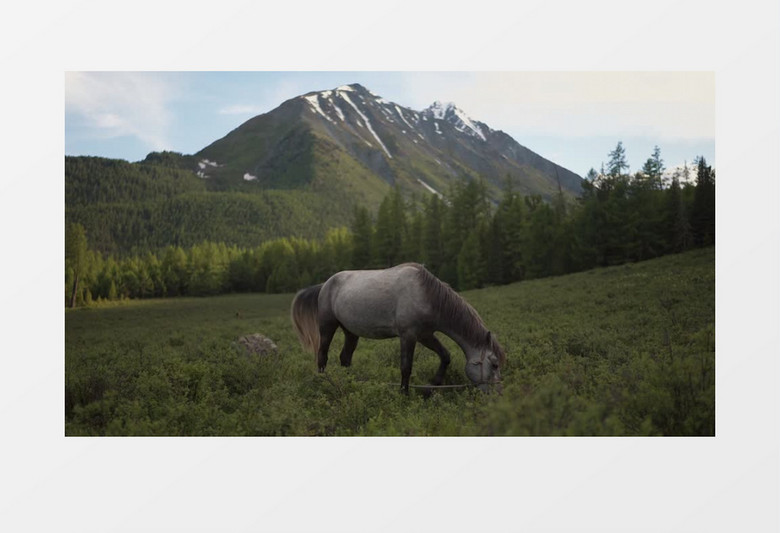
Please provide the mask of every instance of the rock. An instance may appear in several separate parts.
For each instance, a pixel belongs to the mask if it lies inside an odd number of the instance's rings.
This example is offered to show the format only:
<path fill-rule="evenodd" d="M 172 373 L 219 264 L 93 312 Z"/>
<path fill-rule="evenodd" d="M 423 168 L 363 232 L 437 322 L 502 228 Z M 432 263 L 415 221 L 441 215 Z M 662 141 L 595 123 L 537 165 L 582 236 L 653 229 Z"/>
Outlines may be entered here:
<path fill-rule="evenodd" d="M 238 344 L 243 347 L 246 353 L 264 356 L 278 353 L 278 348 L 272 340 L 256 332 L 255 334 L 247 335 L 240 337 L 237 341 Z"/>

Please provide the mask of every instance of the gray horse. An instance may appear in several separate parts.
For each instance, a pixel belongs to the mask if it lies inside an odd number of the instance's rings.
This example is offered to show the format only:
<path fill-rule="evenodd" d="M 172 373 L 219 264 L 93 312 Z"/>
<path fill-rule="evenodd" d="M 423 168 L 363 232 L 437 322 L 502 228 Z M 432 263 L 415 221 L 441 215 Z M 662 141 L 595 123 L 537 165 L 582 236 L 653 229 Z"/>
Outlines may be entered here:
<path fill-rule="evenodd" d="M 432 381 L 433 385 L 441 385 L 450 359 L 450 354 L 433 333 L 439 331 L 453 339 L 466 355 L 466 374 L 474 384 L 485 392 L 494 384 L 500 393 L 500 368 L 505 362 L 504 351 L 473 308 L 451 288 L 418 264 L 407 263 L 383 270 L 342 271 L 332 276 L 325 283 L 299 290 L 293 301 L 291 312 L 292 321 L 303 347 L 316 355 L 316 361 L 319 372 L 324 372 L 327 363 L 329 346 L 338 327 L 344 331 L 345 341 L 340 356 L 341 366 L 349 366 L 359 337 L 378 339 L 400 337 L 402 391 L 408 393 L 414 351 L 417 341 L 440 356 L 440 365 Z"/>

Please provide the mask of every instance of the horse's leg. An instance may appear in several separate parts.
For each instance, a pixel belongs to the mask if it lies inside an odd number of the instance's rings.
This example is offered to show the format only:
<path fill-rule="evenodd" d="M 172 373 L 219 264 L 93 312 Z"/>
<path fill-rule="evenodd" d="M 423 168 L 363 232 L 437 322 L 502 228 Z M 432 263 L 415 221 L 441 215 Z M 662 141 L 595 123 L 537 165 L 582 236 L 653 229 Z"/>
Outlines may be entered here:
<path fill-rule="evenodd" d="M 402 391 L 408 395 L 409 391 L 409 380 L 411 374 L 414 350 L 417 341 L 415 337 L 406 336 L 402 336 L 401 339 L 401 382 Z"/>
<path fill-rule="evenodd" d="M 438 354 L 440 358 L 440 365 L 431 383 L 433 385 L 442 385 L 446 370 L 450 362 L 450 355 L 448 351 L 432 333 L 429 335 L 420 337 L 419 341 L 426 347 Z"/>
<path fill-rule="evenodd" d="M 346 367 L 350 367 L 353 354 L 358 342 L 358 336 L 348 331 L 342 325 L 342 329 L 344 332 L 345 338 L 344 345 L 340 354 L 340 361 L 342 366 Z"/>
<path fill-rule="evenodd" d="M 320 343 L 317 355 L 317 362 L 318 370 L 320 373 L 324 372 L 327 364 L 329 347 L 335 332 L 338 326 L 338 322 L 326 322 L 320 325 Z"/>

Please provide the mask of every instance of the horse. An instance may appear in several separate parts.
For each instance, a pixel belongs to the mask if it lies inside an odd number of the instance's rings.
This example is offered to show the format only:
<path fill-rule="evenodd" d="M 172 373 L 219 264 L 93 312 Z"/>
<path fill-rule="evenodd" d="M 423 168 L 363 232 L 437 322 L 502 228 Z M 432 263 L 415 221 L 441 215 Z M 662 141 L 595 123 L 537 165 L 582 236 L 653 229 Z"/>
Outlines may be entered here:
<path fill-rule="evenodd" d="M 325 372 L 330 344 L 337 329 L 342 328 L 345 338 L 339 361 L 343 367 L 350 366 L 359 337 L 382 339 L 398 337 L 400 342 L 401 391 L 408 395 L 413 356 L 417 342 L 439 354 L 440 364 L 431 384 L 435 386 L 441 385 L 451 358 L 448 351 L 433 333 L 440 332 L 449 337 L 461 348 L 466 358 L 465 372 L 473 384 L 486 393 L 493 386 L 501 393 L 501 368 L 505 363 L 506 355 L 496 338 L 487 328 L 475 309 L 447 284 L 439 280 L 422 265 L 415 263 L 405 263 L 391 268 L 376 270 L 351 270 L 338 272 L 323 283 L 300 290 L 294 298 L 291 307 L 291 319 L 302 346 L 314 355 L 319 373 Z"/>

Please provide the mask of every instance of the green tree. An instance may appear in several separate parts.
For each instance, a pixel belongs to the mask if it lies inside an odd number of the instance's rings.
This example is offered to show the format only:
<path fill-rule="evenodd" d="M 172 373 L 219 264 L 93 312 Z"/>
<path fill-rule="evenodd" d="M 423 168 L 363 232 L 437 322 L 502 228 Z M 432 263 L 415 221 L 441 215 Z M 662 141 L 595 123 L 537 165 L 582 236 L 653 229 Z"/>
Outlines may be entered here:
<path fill-rule="evenodd" d="M 458 281 L 457 286 L 459 290 L 468 290 L 481 287 L 485 276 L 485 262 L 482 250 L 481 241 L 481 236 L 485 232 L 480 228 L 474 228 L 463 243 L 457 258 L 457 269 Z"/>
<path fill-rule="evenodd" d="M 401 259 L 403 239 L 407 229 L 404 201 L 400 190 L 397 186 L 381 202 L 377 216 L 376 229 L 374 237 L 375 264 L 380 267 L 389 267 L 398 263 Z"/>
<path fill-rule="evenodd" d="M 84 228 L 80 223 L 66 225 L 65 242 L 65 258 L 66 270 L 70 270 L 72 282 L 70 290 L 69 307 L 76 307 L 77 294 L 79 290 L 79 283 L 86 274 L 87 266 L 87 253 L 88 249 L 86 233 Z"/>
<path fill-rule="evenodd" d="M 667 250 L 674 252 L 681 252 L 690 248 L 692 244 L 693 238 L 678 177 L 675 173 L 672 179 L 672 183 L 666 193 L 664 214 L 665 232 L 665 236 L 667 244 Z"/>
<path fill-rule="evenodd" d="M 693 206 L 691 216 L 691 224 L 697 245 L 707 246 L 715 243 L 715 174 L 711 166 L 707 165 L 705 158 L 701 156 L 696 160 L 697 168 L 696 183 Z"/>
<path fill-rule="evenodd" d="M 293 292 L 299 288 L 298 285 L 300 279 L 300 275 L 294 254 L 286 253 L 281 256 L 280 262 L 276 265 L 268 279 L 266 288 L 266 292 L 271 293 Z"/>
<path fill-rule="evenodd" d="M 446 206 L 438 195 L 431 195 L 428 200 L 424 205 L 424 217 L 422 233 L 422 260 L 430 271 L 435 274 L 439 275 L 444 259 L 444 254 L 442 236 L 442 230 L 443 218 Z"/>
<path fill-rule="evenodd" d="M 641 177 L 647 181 L 646 187 L 652 189 L 659 190 L 663 187 L 662 178 L 662 174 L 665 169 L 660 154 L 660 148 L 656 145 L 650 158 L 647 159 L 642 168 L 641 173 Z"/>
<path fill-rule="evenodd" d="M 612 177 L 617 177 L 623 175 L 628 172 L 629 168 L 626 158 L 626 154 L 621 141 L 619 141 L 615 149 L 608 154 L 609 158 L 607 166 L 608 174 Z"/>
<path fill-rule="evenodd" d="M 353 213 L 353 219 L 351 229 L 353 238 L 352 262 L 352 267 L 356 269 L 362 269 L 369 268 L 371 264 L 372 250 L 373 228 L 371 218 L 368 209 L 364 206 L 357 206 Z"/>

